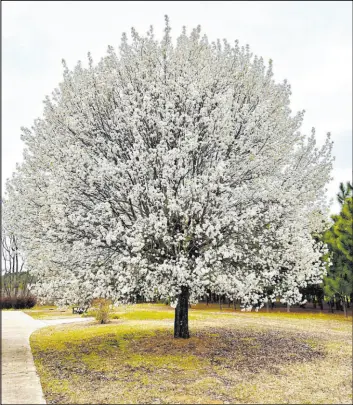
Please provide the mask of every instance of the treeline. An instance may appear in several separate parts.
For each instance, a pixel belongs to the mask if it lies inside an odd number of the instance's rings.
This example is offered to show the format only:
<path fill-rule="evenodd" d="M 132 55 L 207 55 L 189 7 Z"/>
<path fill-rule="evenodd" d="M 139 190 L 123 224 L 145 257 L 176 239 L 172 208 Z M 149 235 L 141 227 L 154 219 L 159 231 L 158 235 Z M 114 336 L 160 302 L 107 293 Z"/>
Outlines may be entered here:
<path fill-rule="evenodd" d="M 289 306 L 285 303 L 281 303 L 280 298 L 282 297 L 277 297 L 277 299 L 272 301 L 270 299 L 265 305 L 266 310 L 283 307 L 286 307 L 289 313 L 290 308 L 308 308 L 320 310 L 327 310 L 333 313 L 336 311 L 345 311 L 353 306 L 353 295 L 352 293 L 343 300 L 341 295 L 337 294 L 332 296 L 325 296 L 324 288 L 324 284 L 319 285 L 313 285 L 301 290 L 301 292 L 306 303 Z M 218 304 L 220 309 L 227 308 L 232 308 L 235 310 L 239 310 L 243 308 L 241 299 L 231 299 L 225 295 L 209 292 L 198 299 L 198 302 L 208 305 L 211 304 Z M 155 303 L 164 303 L 168 306 L 172 303 L 168 300 L 162 300 L 157 297 L 152 301 L 147 301 L 139 295 L 136 300 L 131 299 L 131 302 L 142 303 L 150 302 Z"/>
<path fill-rule="evenodd" d="M 20 253 L 18 246 L 18 242 L 15 236 L 7 233 L 3 228 L 2 230 L 2 245 L 1 243 L 2 259 L 1 290 L 0 305 L 0 309 L 25 309 L 32 308 L 36 303 L 36 299 L 30 292 L 30 286 L 33 282 L 33 278 L 30 273 L 24 270 L 24 260 Z"/>

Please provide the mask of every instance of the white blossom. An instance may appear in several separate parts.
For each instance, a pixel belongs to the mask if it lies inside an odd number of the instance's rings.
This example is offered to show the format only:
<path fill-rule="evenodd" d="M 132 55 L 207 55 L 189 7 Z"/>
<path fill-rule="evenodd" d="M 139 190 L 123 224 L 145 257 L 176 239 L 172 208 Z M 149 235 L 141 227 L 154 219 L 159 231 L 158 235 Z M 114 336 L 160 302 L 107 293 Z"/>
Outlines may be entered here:
<path fill-rule="evenodd" d="M 64 80 L 45 101 L 44 115 L 29 129 L 23 129 L 22 138 L 26 145 L 24 160 L 8 184 L 4 218 L 18 238 L 30 269 L 37 279 L 36 291 L 39 296 L 50 297 L 60 303 L 87 301 L 94 297 L 105 297 L 124 302 L 138 293 L 148 299 L 158 296 L 174 300 L 183 285 L 189 287 L 191 300 L 195 300 L 208 289 L 241 299 L 246 308 L 261 307 L 270 292 L 291 304 L 302 299 L 298 288 L 321 281 L 324 269 L 320 259 L 325 247 L 313 240 L 312 235 L 322 225 L 317 213 L 325 211 L 324 187 L 330 179 L 332 143 L 329 136 L 321 149 L 316 147 L 314 130 L 309 137 L 299 132 L 304 113 L 292 114 L 289 107 L 291 90 L 287 82 L 277 83 L 273 80 L 272 64 L 266 67 L 263 59 L 252 55 L 247 47 L 232 46 L 226 42 L 209 43 L 197 27 L 188 36 L 184 31 L 173 46 L 168 26 L 163 40 L 157 42 L 151 29 L 145 38 L 132 31 L 132 44 L 123 36 L 119 55 L 109 46 L 107 55 L 96 66 L 89 55 L 89 67 L 85 68 L 79 63 L 71 72 L 64 63 Z"/>

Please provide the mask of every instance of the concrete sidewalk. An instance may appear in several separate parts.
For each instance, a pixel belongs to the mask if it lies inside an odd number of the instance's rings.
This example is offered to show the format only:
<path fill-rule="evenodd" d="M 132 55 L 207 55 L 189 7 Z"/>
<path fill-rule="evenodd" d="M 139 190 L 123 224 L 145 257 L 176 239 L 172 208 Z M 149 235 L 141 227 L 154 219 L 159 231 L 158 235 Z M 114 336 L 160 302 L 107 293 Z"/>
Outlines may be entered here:
<path fill-rule="evenodd" d="M 89 321 L 93 318 L 74 318 L 50 320 L 43 321 L 34 319 L 21 311 L 2 311 L 2 350 L 1 355 L 2 359 L 1 404 L 46 404 L 39 379 L 34 363 L 30 347 L 29 340 L 30 335 L 36 330 L 46 326 L 67 323 Z"/>

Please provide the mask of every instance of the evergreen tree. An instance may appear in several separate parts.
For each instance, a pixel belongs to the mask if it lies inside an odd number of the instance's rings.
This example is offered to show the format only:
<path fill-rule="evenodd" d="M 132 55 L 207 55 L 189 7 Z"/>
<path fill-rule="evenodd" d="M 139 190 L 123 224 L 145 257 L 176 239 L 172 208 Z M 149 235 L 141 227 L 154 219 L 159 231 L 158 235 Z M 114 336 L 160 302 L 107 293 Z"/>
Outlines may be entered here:
<path fill-rule="evenodd" d="M 346 188 L 342 182 L 340 185 L 340 191 L 336 196 L 342 205 L 341 211 L 339 215 L 333 215 L 332 218 L 334 222 L 332 226 L 324 235 L 324 240 L 331 252 L 331 265 L 329 268 L 328 273 L 324 280 L 324 287 L 325 295 L 331 298 L 341 299 L 345 313 L 347 317 L 347 301 L 349 296 L 352 299 L 353 288 L 352 290 L 353 276 L 353 247 L 352 226 L 353 210 L 352 185 L 348 182 Z"/>
<path fill-rule="evenodd" d="M 337 194 L 337 198 L 338 202 L 342 205 L 344 203 L 345 199 L 351 195 L 352 191 L 353 188 L 351 183 L 349 182 L 347 182 L 345 186 L 343 182 L 341 182 L 339 187 L 339 191 Z"/>

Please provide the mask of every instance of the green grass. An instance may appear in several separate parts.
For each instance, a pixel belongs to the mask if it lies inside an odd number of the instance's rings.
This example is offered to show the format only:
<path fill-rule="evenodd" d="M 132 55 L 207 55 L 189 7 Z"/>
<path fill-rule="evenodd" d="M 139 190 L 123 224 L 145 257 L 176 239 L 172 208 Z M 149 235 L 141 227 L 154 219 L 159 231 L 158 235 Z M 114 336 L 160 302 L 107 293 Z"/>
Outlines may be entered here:
<path fill-rule="evenodd" d="M 56 319 L 72 317 L 72 316 L 76 317 L 80 317 L 80 315 L 72 313 L 72 309 L 59 309 L 55 307 L 51 307 L 45 308 L 37 307 L 38 309 L 35 307 L 32 309 L 22 311 L 29 315 L 35 319 Z"/>
<path fill-rule="evenodd" d="M 352 323 L 352 316 L 344 317 L 343 313 L 328 313 L 318 312 L 314 313 L 304 312 L 284 312 L 283 309 L 274 309 L 267 313 L 265 308 L 258 312 L 243 312 L 238 309 L 236 311 L 231 307 L 224 306 L 221 311 L 218 304 L 208 304 L 201 303 L 192 306 L 189 310 L 189 320 L 200 320 L 212 317 L 214 313 L 218 317 L 233 317 L 234 315 L 252 319 L 254 317 L 276 319 L 305 320 L 320 320 L 325 321 L 334 320 Z M 167 305 L 163 304 L 148 304 L 127 305 L 115 307 L 111 317 L 113 319 L 136 320 L 163 320 L 174 319 L 174 309 Z M 38 306 L 31 309 L 23 311 L 36 319 L 51 319 L 67 317 L 94 317 L 94 311 L 89 311 L 84 315 L 73 314 L 71 309 L 61 310 L 54 306 Z"/>
<path fill-rule="evenodd" d="M 138 310 L 121 310 L 117 309 L 110 316 L 111 319 L 115 319 L 138 320 L 155 320 L 174 319 L 174 311 L 167 311 L 159 310 L 151 311 L 146 309 Z M 84 317 L 94 317 L 94 311 L 89 311 Z"/>
<path fill-rule="evenodd" d="M 143 311 L 132 311 L 124 313 L 119 314 L 122 319 L 133 320 L 154 320 L 173 319 L 174 317 L 174 312 L 170 311 L 171 312 L 163 311 L 153 311 L 155 312 L 145 310 Z"/>
<path fill-rule="evenodd" d="M 93 321 L 83 324 L 60 325 L 41 329 L 31 335 L 31 346 L 47 403 L 129 403 L 311 403 L 351 403 L 352 357 L 351 319 L 325 314 L 315 316 L 308 314 L 223 312 L 195 307 L 190 312 L 190 326 L 192 337 L 186 340 L 173 338 L 173 309 L 164 305 L 139 304 L 125 307 L 118 307 L 115 315 L 119 318 L 106 325 L 100 325 Z M 324 374 L 329 369 L 330 378 L 323 378 Z"/>

